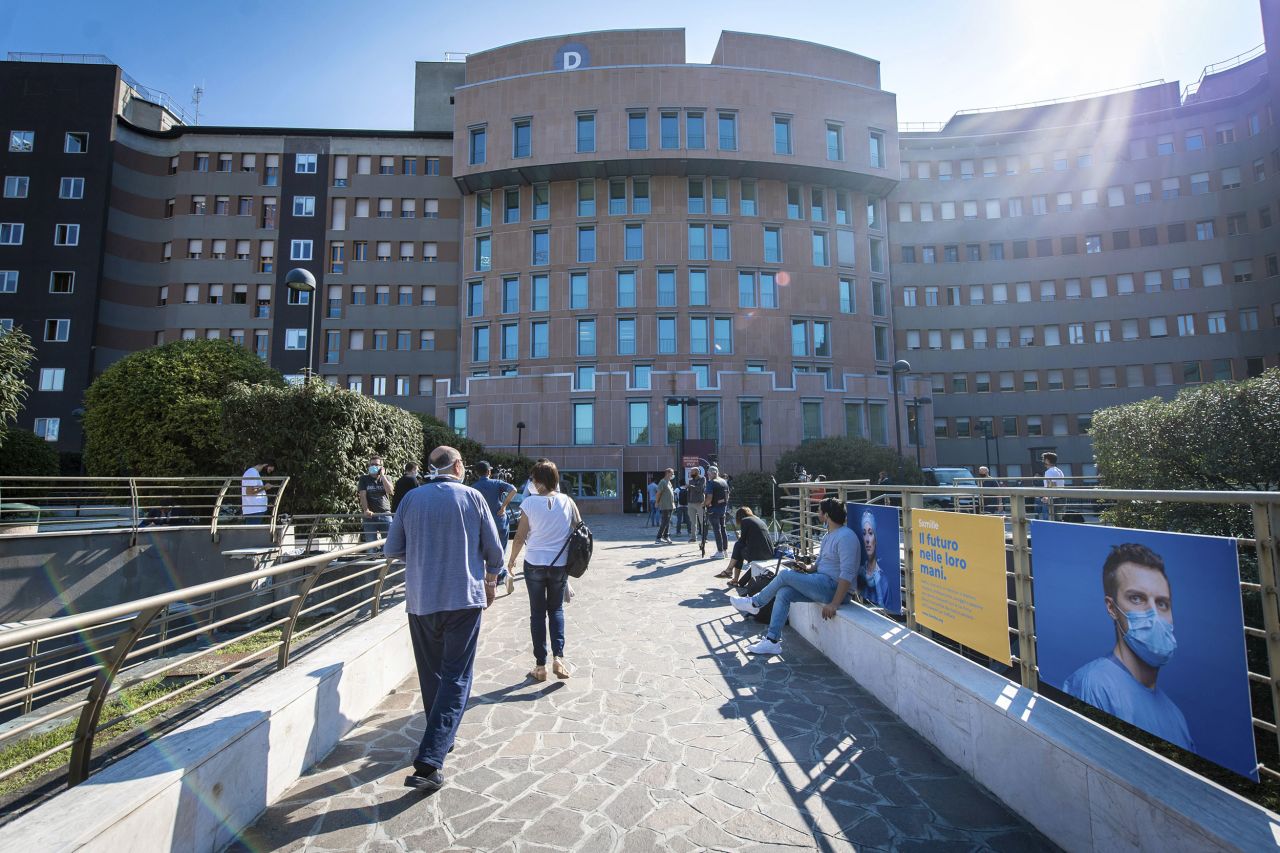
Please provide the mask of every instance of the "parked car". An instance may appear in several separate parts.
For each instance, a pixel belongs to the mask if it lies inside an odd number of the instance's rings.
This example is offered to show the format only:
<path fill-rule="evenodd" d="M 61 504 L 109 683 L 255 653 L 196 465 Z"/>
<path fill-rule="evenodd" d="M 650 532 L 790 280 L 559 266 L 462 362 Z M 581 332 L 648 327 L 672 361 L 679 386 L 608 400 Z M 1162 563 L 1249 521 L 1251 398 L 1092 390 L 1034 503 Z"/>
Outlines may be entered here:
<path fill-rule="evenodd" d="M 936 467 L 922 469 L 926 485 L 933 486 L 949 487 L 957 485 L 956 479 L 963 480 L 959 485 L 971 486 L 976 485 L 975 475 L 970 469 L 962 467 Z M 938 494 L 925 494 L 924 499 L 924 506 L 947 509 L 956 508 L 969 512 L 975 507 L 975 498 L 971 495 L 953 495 L 940 493 Z"/>

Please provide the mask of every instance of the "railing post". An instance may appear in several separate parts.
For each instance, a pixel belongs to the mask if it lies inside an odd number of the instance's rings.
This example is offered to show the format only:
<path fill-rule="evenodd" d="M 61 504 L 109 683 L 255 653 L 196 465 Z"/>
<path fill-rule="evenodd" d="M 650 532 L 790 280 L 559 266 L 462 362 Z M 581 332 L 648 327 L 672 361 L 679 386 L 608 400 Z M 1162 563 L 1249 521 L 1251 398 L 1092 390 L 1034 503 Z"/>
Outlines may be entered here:
<path fill-rule="evenodd" d="M 300 613 L 311 590 L 315 585 L 319 578 L 333 561 L 318 563 L 315 568 L 303 581 L 298 590 L 297 597 L 292 606 L 287 621 L 282 628 L 281 643 L 278 653 L 278 669 L 283 669 L 288 665 L 292 638 Z"/>
<path fill-rule="evenodd" d="M 1015 578 L 1015 597 L 1018 638 L 1019 645 L 1020 679 L 1022 686 L 1032 690 L 1038 690 L 1038 675 L 1036 659 L 1035 635 L 1029 539 L 1029 522 L 1026 514 L 1025 501 L 1018 495 L 1011 500 L 1011 544 L 1013 556 L 1013 571 Z"/>
<path fill-rule="evenodd" d="M 371 613 L 371 618 L 375 617 L 380 614 L 381 597 L 385 581 L 390 568 L 391 560 L 387 559 L 383 563 L 379 571 L 375 585 L 373 589 L 373 595 Z"/>
<path fill-rule="evenodd" d="M 269 531 L 272 542 L 276 542 L 276 528 L 280 505 L 283 494 L 289 482 L 290 478 L 286 476 L 282 480 L 278 488 L 272 505 Z"/>
<path fill-rule="evenodd" d="M 914 510 L 922 508 L 923 499 L 921 495 L 916 493 L 900 493 L 902 498 L 902 536 L 904 544 L 903 567 L 902 575 L 905 583 L 904 606 L 907 629 L 914 631 L 918 629 L 916 617 L 917 610 L 915 592 L 916 583 L 914 523 L 913 518 Z"/>
<path fill-rule="evenodd" d="M 1271 691 L 1273 722 L 1280 723 L 1280 548 L 1277 544 L 1277 538 L 1280 534 L 1280 507 L 1275 504 L 1255 504 L 1251 507 L 1253 517 L 1260 584 L 1262 588 L 1261 599 L 1266 635 L 1270 687 Z"/>
<path fill-rule="evenodd" d="M 87 702 L 80 715 L 73 741 L 68 771 L 68 788 L 73 787 L 84 781 L 89 775 L 94 739 L 102 710 L 109 696 L 112 685 L 127 656 L 154 619 L 163 610 L 162 606 L 154 606 L 139 611 L 110 652 L 88 693 Z"/>
<path fill-rule="evenodd" d="M 37 668 L 36 660 L 39 650 L 39 640 L 35 639 L 28 644 L 28 659 L 26 671 L 26 677 L 24 687 L 29 691 L 34 687 Z M 32 709 L 34 692 L 28 692 L 23 699 L 23 714 L 29 714 Z"/>
<path fill-rule="evenodd" d="M 219 540 L 219 534 L 218 527 L 221 513 L 221 509 L 228 491 L 233 481 L 233 478 L 229 478 L 224 481 L 217 497 L 212 511 L 211 524 L 211 539 L 216 544 Z"/>
<path fill-rule="evenodd" d="M 136 479 L 131 476 L 128 480 L 130 492 L 131 508 L 131 513 L 132 517 L 131 522 L 130 547 L 136 547 L 140 521 L 140 499 L 138 491 Z"/>

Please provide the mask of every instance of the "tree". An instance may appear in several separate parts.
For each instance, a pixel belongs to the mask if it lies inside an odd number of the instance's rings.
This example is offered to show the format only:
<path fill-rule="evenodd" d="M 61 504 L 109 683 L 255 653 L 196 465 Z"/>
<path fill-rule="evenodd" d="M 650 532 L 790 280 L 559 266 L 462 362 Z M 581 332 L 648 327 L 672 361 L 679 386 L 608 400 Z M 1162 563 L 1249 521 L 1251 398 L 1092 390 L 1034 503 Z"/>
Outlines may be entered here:
<path fill-rule="evenodd" d="M 60 462 L 59 455 L 53 444 L 29 431 L 0 426 L 0 476 L 57 476 L 60 471 Z"/>
<path fill-rule="evenodd" d="M 424 470 L 431 451 L 440 446 L 451 446 L 458 450 L 469 468 L 479 461 L 488 461 L 495 469 L 502 468 L 510 471 L 512 481 L 518 484 L 526 480 L 534 464 L 533 458 L 488 449 L 480 442 L 461 436 L 446 423 L 429 414 L 415 413 L 423 428 L 423 446 L 421 460 Z"/>
<path fill-rule="evenodd" d="M 277 461 L 277 474 L 291 477 L 282 500 L 282 510 L 294 514 L 352 513 L 358 511 L 356 484 L 371 456 L 380 454 L 392 480 L 406 462 L 419 460 L 424 443 L 420 421 L 407 411 L 343 389 L 333 388 L 316 378 L 304 385 L 288 386 L 234 384 L 223 400 L 223 427 L 227 440 L 222 470 L 245 471 L 250 465 L 270 459 Z"/>
<path fill-rule="evenodd" d="M 25 379 L 34 357 L 34 351 L 29 336 L 18 327 L 7 332 L 0 331 L 0 428 L 4 427 L 5 423 L 16 420 L 29 389 Z M 0 431 L 0 447 L 5 443 L 4 433 Z"/>
<path fill-rule="evenodd" d="M 873 443 L 863 438 L 824 438 L 806 442 L 782 455 L 777 465 L 776 476 L 779 483 L 795 481 L 795 467 L 800 465 L 812 476 L 824 475 L 829 480 L 867 479 L 875 484 L 881 471 L 888 471 L 896 480 L 900 461 L 903 473 L 902 480 L 906 484 L 922 482 L 921 472 L 913 460 L 901 460 L 893 449 Z"/>
<path fill-rule="evenodd" d="M 1169 490 L 1274 490 L 1280 481 L 1280 369 L 1272 368 L 1256 378 L 1237 382 L 1226 381 L 1185 388 L 1172 400 L 1151 399 L 1132 404 L 1099 410 L 1093 417 L 1091 431 L 1101 484 L 1103 488 Z M 1108 521 L 1120 525 L 1234 536 L 1251 536 L 1252 527 L 1248 508 L 1178 503 L 1120 503 L 1108 511 Z"/>
<path fill-rule="evenodd" d="M 109 367 L 87 389 L 84 422 L 86 438 L 85 463 L 90 476 L 114 476 L 126 473 L 142 476 L 214 476 L 225 472 L 223 465 L 228 443 L 222 424 L 222 398 L 232 383 L 241 382 L 278 387 L 284 384 L 281 375 L 245 348 L 228 340 L 183 340 L 133 353 Z"/>

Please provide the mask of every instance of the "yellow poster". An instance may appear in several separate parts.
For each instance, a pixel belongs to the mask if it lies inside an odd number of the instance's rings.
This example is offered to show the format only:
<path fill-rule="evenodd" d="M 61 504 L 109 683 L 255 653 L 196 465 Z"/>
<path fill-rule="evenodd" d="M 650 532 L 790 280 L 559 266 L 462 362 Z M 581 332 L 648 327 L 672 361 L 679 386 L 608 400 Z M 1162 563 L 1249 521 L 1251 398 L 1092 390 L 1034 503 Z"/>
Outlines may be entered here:
<path fill-rule="evenodd" d="M 998 660 L 1009 662 L 1011 658 L 1008 619 L 1004 525 L 1002 517 L 915 509 L 912 514 L 915 584 L 915 605 L 918 624 Z"/>

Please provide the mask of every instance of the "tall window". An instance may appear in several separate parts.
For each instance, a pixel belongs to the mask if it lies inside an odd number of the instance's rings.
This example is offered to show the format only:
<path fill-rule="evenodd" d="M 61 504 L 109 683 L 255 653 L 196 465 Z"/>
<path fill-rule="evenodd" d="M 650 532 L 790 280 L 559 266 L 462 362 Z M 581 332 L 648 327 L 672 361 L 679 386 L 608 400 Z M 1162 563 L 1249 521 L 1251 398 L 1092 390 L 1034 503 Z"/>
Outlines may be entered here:
<path fill-rule="evenodd" d="M 705 113 L 698 111 L 694 111 L 686 113 L 686 147 L 690 149 L 706 149 L 706 124 Z"/>
<path fill-rule="evenodd" d="M 595 113 L 579 114 L 577 118 L 576 152 L 581 153 L 595 152 L 596 144 Z"/>
<path fill-rule="evenodd" d="M 628 406 L 629 422 L 629 444 L 650 444 L 649 413 L 649 407 L 647 401 L 631 401 Z"/>
<path fill-rule="evenodd" d="M 648 147 L 647 134 L 647 113 L 640 111 L 628 113 L 628 149 L 633 150 L 643 150 Z"/>
<path fill-rule="evenodd" d="M 869 134 L 869 165 L 873 168 L 885 168 L 886 165 L 884 133 L 877 131 L 871 131 Z"/>
<path fill-rule="evenodd" d="M 826 128 L 827 159 L 833 161 L 842 161 L 844 157 L 843 134 L 843 129 L 840 125 L 832 124 L 828 124 Z"/>
<path fill-rule="evenodd" d="M 774 116 L 774 154 L 787 155 L 793 154 L 791 130 L 791 117 Z"/>
<path fill-rule="evenodd" d="M 576 350 L 578 356 L 588 357 L 596 355 L 596 324 L 594 319 L 581 319 L 577 321 Z"/>
<path fill-rule="evenodd" d="M 473 165 L 484 163 L 486 159 L 487 131 L 485 127 L 479 127 L 470 129 L 469 138 L 469 163 Z"/>
<path fill-rule="evenodd" d="M 573 404 L 574 414 L 574 443 L 578 445 L 588 445 L 594 443 L 594 404 L 590 402 L 577 402 Z"/>
<path fill-rule="evenodd" d="M 531 156 L 531 122 L 528 118 L 514 121 L 513 128 L 513 158 L 526 158 Z"/>
<path fill-rule="evenodd" d="M 634 308 L 636 304 L 636 273 L 631 270 L 617 272 L 616 303 L 618 308 Z"/>
<path fill-rule="evenodd" d="M 679 113 L 673 112 L 662 112 L 660 116 L 660 145 L 662 149 L 676 149 L 680 147 Z"/>
<path fill-rule="evenodd" d="M 738 145 L 737 132 L 737 114 L 730 112 L 719 112 L 718 117 L 718 146 L 720 150 L 737 150 Z"/>
<path fill-rule="evenodd" d="M 761 431 L 761 403 L 757 401 L 739 401 L 741 445 L 757 445 L 761 443 L 762 436 Z"/>

